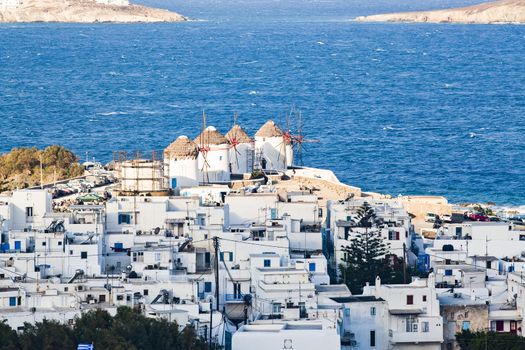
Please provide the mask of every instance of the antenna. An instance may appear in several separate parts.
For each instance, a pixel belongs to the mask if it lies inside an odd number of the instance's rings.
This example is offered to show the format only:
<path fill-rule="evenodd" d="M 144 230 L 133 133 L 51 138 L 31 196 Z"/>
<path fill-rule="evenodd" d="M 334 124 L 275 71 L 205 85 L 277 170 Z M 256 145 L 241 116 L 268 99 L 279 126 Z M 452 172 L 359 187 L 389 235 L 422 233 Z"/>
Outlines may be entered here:
<path fill-rule="evenodd" d="M 203 181 L 205 184 L 209 183 L 209 165 L 207 156 L 208 156 L 210 135 L 209 136 L 210 131 L 206 129 L 206 114 L 203 109 L 202 122 L 202 131 L 200 137 L 200 141 L 199 150 L 203 157 L 203 166 L 201 170 L 203 174 Z"/>

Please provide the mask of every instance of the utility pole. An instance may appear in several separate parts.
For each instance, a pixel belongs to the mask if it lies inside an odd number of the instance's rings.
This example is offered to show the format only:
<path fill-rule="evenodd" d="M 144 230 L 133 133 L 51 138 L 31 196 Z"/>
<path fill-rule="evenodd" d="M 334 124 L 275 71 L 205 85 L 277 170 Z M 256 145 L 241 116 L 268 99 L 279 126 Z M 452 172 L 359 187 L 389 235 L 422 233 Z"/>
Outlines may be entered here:
<path fill-rule="evenodd" d="M 213 311 L 213 300 L 214 299 L 210 298 L 210 321 L 209 334 L 208 349 L 211 350 L 212 350 L 212 335 Z"/>
<path fill-rule="evenodd" d="M 406 278 L 407 276 L 407 272 L 406 255 L 406 243 L 403 243 L 403 281 L 405 285 L 407 282 Z"/>
<path fill-rule="evenodd" d="M 219 239 L 217 236 L 213 237 L 213 242 L 215 254 L 215 291 L 216 305 L 216 309 L 218 312 L 219 308 Z"/>
<path fill-rule="evenodd" d="M 42 157 L 41 154 L 39 158 L 40 164 L 40 188 L 43 189 L 43 168 Z"/>

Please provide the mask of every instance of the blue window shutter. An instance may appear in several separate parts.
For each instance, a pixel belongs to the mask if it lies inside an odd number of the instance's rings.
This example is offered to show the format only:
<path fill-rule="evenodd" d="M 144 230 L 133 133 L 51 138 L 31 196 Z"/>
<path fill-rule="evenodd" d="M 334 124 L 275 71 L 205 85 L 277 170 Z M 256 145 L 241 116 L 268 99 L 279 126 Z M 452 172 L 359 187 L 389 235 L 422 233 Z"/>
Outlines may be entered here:
<path fill-rule="evenodd" d="M 176 188 L 177 186 L 177 180 L 176 178 L 172 178 L 171 181 L 171 186 L 172 188 Z"/>
<path fill-rule="evenodd" d="M 316 263 L 309 263 L 309 271 L 311 272 L 315 272 L 316 268 Z"/>
<path fill-rule="evenodd" d="M 229 260 L 230 262 L 233 261 L 233 252 L 229 252 Z"/>
<path fill-rule="evenodd" d="M 452 276 L 452 270 L 445 270 L 445 276 Z"/>
<path fill-rule="evenodd" d="M 204 285 L 204 292 L 207 293 L 211 292 L 211 282 L 205 282 Z"/>
<path fill-rule="evenodd" d="M 19 251 L 20 249 L 21 251 L 21 241 L 17 241 L 19 240 L 15 241 L 15 250 Z"/>
<path fill-rule="evenodd" d="M 224 252 L 220 252 L 220 260 L 221 262 L 224 261 Z"/>
<path fill-rule="evenodd" d="M 265 259 L 264 262 L 264 267 L 271 267 L 271 260 L 267 259 Z"/>
<path fill-rule="evenodd" d="M 10 297 L 9 300 L 9 306 L 12 307 L 16 307 L 17 305 L 17 298 L 15 297 Z"/>

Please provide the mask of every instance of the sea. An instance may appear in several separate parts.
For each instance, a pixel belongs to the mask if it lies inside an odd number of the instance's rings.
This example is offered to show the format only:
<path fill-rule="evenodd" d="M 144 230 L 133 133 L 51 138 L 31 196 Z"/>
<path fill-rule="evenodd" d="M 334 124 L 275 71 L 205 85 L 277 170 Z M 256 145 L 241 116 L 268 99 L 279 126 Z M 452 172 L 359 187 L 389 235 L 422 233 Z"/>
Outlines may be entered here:
<path fill-rule="evenodd" d="M 290 111 L 301 112 L 303 137 L 321 142 L 304 144 L 303 165 L 331 169 L 341 181 L 365 190 L 400 195 L 443 195 L 453 202 L 494 202 L 500 205 L 525 205 L 525 25 L 501 25 L 360 23 L 353 20 L 356 16 L 385 12 L 444 8 L 477 3 L 469 0 L 263 0 L 144 0 L 137 3 L 172 9 L 195 20 L 186 23 L 151 24 L 0 24 L 0 153 L 16 147 L 59 144 L 72 149 L 80 158 L 108 162 L 114 158 L 114 151 L 141 152 L 144 156 L 155 150 L 160 151 L 180 135 L 197 136 L 202 126 L 202 114 L 206 113 L 207 123 L 226 133 L 235 119 L 252 135 L 269 118 L 285 127 Z M 299 118 L 291 118 L 289 126 L 297 132 Z"/>

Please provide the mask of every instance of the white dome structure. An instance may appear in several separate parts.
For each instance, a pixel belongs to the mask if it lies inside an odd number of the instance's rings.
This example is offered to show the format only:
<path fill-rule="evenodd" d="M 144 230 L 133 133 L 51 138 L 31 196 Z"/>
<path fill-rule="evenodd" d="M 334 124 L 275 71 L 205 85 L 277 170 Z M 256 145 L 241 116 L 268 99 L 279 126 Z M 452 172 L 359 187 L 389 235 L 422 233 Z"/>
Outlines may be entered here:
<path fill-rule="evenodd" d="M 221 183 L 230 181 L 230 166 L 229 153 L 230 145 L 227 139 L 213 126 L 208 126 L 194 141 L 197 145 L 199 149 L 198 162 L 198 168 L 200 172 L 199 181 L 205 183 Z"/>
<path fill-rule="evenodd" d="M 241 174 L 250 173 L 253 171 L 254 153 L 254 141 L 239 125 L 235 124 L 229 132 L 225 136 L 228 140 L 230 144 L 230 169 L 232 174 Z"/>
<path fill-rule="evenodd" d="M 293 155 L 291 141 L 273 121 L 269 120 L 261 127 L 255 135 L 255 142 L 256 162 L 258 167 L 263 170 L 269 170 L 282 171 L 292 164 L 293 160 Z"/>
<path fill-rule="evenodd" d="M 197 186 L 199 183 L 198 158 L 199 151 L 196 144 L 186 136 L 180 136 L 164 150 L 164 162 L 165 174 L 168 179 L 169 187 L 173 189 L 187 187 Z"/>

